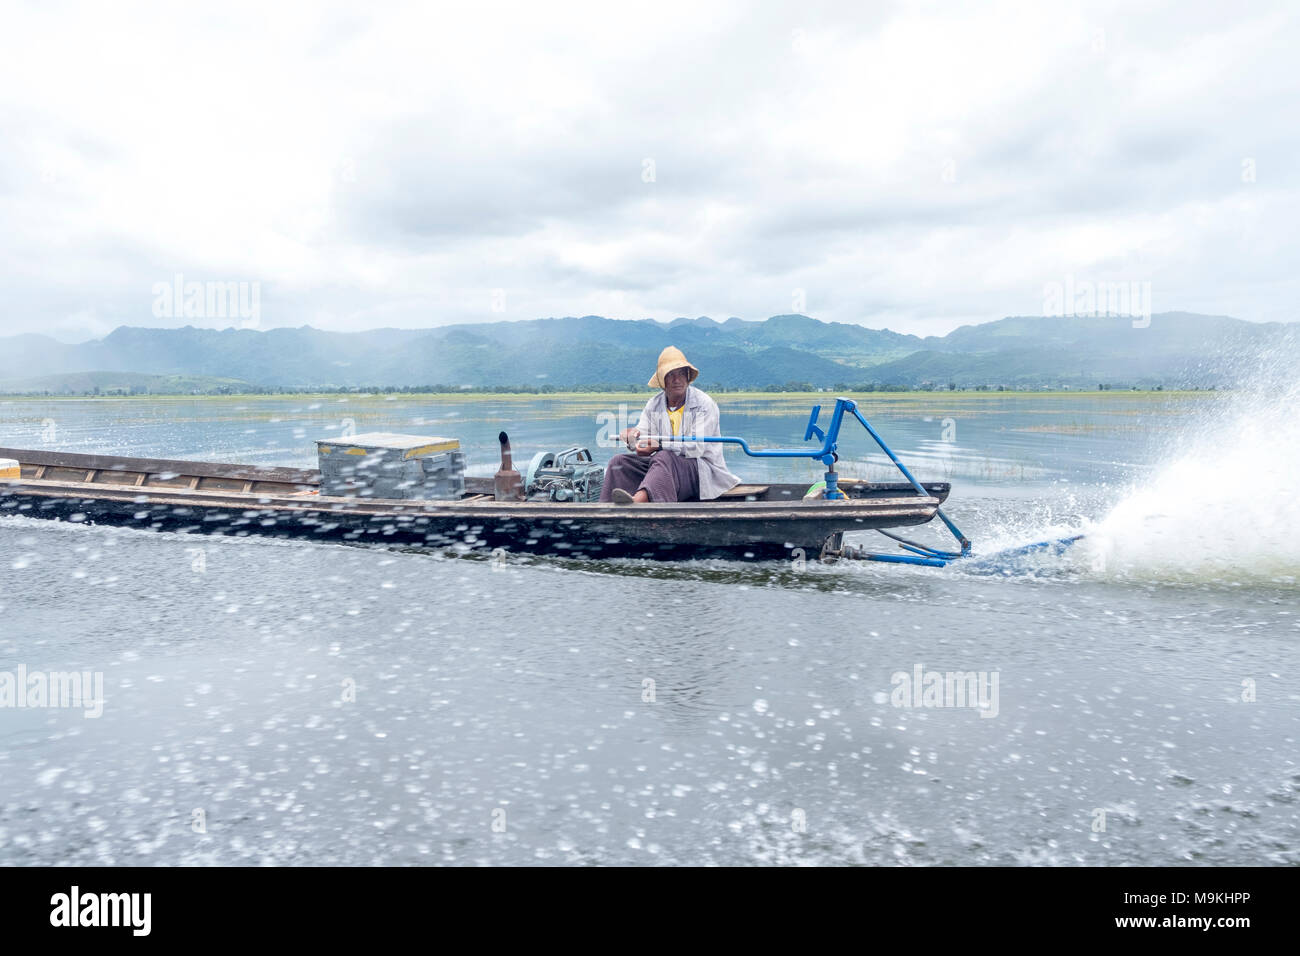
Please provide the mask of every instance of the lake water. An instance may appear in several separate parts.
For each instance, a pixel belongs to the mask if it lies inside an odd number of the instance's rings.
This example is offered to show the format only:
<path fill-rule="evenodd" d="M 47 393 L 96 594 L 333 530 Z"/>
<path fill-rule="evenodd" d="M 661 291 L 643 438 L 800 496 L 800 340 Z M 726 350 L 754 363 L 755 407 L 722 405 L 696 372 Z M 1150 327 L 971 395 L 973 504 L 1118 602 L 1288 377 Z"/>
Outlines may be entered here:
<path fill-rule="evenodd" d="M 1294 397 L 1135 394 L 858 396 L 865 414 L 921 479 L 954 482 L 947 510 L 982 553 L 1082 529 L 1089 535 L 1069 552 L 1008 574 L 867 564 L 587 561 L 510 556 L 503 564 L 474 557 L 301 542 L 198 537 L 0 517 L 0 673 L 102 672 L 103 710 L 0 707 L 0 864 L 576 864 L 1300 864 L 1300 518 Z M 460 437 L 474 475 L 496 471 L 496 432 L 510 431 L 519 464 L 538 451 L 592 445 L 615 418 L 638 410 L 604 399 L 466 400 L 375 396 L 319 399 L 0 401 L 0 446 L 312 466 L 315 439 L 375 430 Z M 722 397 L 723 430 L 772 447 L 801 443 L 809 399 Z M 843 426 L 841 474 L 885 479 L 888 465 L 856 422 Z M 729 466 L 748 480 L 817 480 L 813 463 L 750 460 L 728 450 Z M 913 535 L 947 546 L 937 525 Z"/>

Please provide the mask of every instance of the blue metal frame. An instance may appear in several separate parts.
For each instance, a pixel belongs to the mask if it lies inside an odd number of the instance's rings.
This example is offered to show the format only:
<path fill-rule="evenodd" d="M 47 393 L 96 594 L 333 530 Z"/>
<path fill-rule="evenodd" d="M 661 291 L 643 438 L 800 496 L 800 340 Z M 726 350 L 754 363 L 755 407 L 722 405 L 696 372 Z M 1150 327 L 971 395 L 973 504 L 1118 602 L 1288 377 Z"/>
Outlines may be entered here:
<path fill-rule="evenodd" d="M 823 442 L 819 449 L 751 449 L 743 438 L 728 436 L 641 436 L 655 441 L 688 443 L 701 442 L 729 443 L 738 445 L 746 455 L 753 457 L 813 458 L 827 465 L 825 498 L 842 499 L 846 497 L 838 488 L 838 476 L 834 469 L 839 433 L 846 412 L 851 412 L 863 426 L 918 493 L 927 498 L 929 494 L 897 457 L 858 409 L 855 401 L 840 396 L 836 401 L 828 428 L 824 432 L 817 424 L 821 409 L 820 405 L 813 406 L 803 440 L 809 441 L 815 436 Z M 901 539 L 902 547 L 912 554 L 862 554 L 863 559 L 887 562 L 942 567 L 950 560 L 970 555 L 971 543 L 940 508 L 935 511 L 961 547 L 960 553 L 942 551 Z"/>
<path fill-rule="evenodd" d="M 842 500 L 845 496 L 838 488 L 838 477 L 834 469 L 839 432 L 846 412 L 852 413 L 918 493 L 926 497 L 930 496 L 860 412 L 854 401 L 841 397 L 836 402 L 829 425 L 825 433 L 817 424 L 822 406 L 813 406 L 803 440 L 810 441 L 814 436 L 823 443 L 819 449 L 751 449 L 743 438 L 724 436 L 641 436 L 662 442 L 713 442 L 738 444 L 746 455 L 753 457 L 813 458 L 827 465 L 825 497 Z M 944 568 L 950 561 L 971 556 L 971 543 L 939 507 L 935 512 L 961 546 L 959 552 L 944 551 L 906 539 L 879 528 L 879 533 L 896 541 L 907 554 L 860 552 L 846 548 L 844 556 L 873 561 Z M 1018 561 L 1029 556 L 1045 553 L 1059 555 L 1084 536 L 1076 535 L 1060 539 L 1038 542 L 979 558 L 973 565 L 973 569 L 1009 573 L 1015 570 Z"/>

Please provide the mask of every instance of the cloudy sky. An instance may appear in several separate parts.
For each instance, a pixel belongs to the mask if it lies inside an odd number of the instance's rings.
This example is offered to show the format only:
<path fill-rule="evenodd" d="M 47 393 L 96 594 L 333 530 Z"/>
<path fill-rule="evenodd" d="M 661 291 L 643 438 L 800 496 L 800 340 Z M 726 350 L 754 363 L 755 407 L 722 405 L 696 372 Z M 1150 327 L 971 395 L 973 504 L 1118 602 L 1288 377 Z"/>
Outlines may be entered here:
<path fill-rule="evenodd" d="M 0 6 L 0 335 L 40 331 L 73 342 L 123 325 L 239 324 L 158 306 L 158 282 L 256 282 L 260 327 L 309 324 L 336 330 L 591 314 L 622 318 L 761 317 L 788 312 L 925 334 L 1013 314 L 1041 314 L 1050 282 L 1150 282 L 1151 308 L 1228 314 L 1256 321 L 1297 319 L 1300 249 L 1300 7 L 1293 3 L 759 3 L 692 3 L 220 4 L 193 6 L 42 2 Z"/>

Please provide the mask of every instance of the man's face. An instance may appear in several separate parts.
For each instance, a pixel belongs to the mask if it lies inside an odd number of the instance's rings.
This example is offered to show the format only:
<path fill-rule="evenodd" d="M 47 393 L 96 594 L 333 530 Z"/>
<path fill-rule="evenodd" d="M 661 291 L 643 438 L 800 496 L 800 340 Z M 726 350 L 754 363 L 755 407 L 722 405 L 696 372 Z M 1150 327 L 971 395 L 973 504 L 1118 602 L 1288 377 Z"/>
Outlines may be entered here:
<path fill-rule="evenodd" d="M 689 381 L 689 371 L 684 368 L 671 370 L 664 378 L 665 386 L 665 396 L 669 407 L 676 407 L 683 403 Z"/>

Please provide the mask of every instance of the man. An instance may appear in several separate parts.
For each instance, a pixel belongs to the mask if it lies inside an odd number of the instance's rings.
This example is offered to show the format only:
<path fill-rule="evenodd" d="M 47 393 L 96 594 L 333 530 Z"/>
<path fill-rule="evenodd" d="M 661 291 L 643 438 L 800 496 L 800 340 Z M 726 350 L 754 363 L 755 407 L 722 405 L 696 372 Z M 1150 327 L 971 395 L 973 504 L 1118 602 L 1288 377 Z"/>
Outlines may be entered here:
<path fill-rule="evenodd" d="M 607 467 L 600 501 L 622 504 L 706 500 L 715 499 L 741 481 L 726 468 L 721 443 L 667 443 L 666 448 L 649 436 L 721 436 L 718 406 L 707 394 L 689 384 L 700 374 L 679 349 L 670 346 L 662 351 L 655 376 L 647 384 L 662 390 L 648 401 L 636 426 L 621 433 L 620 437 L 634 454 L 615 455 Z"/>

